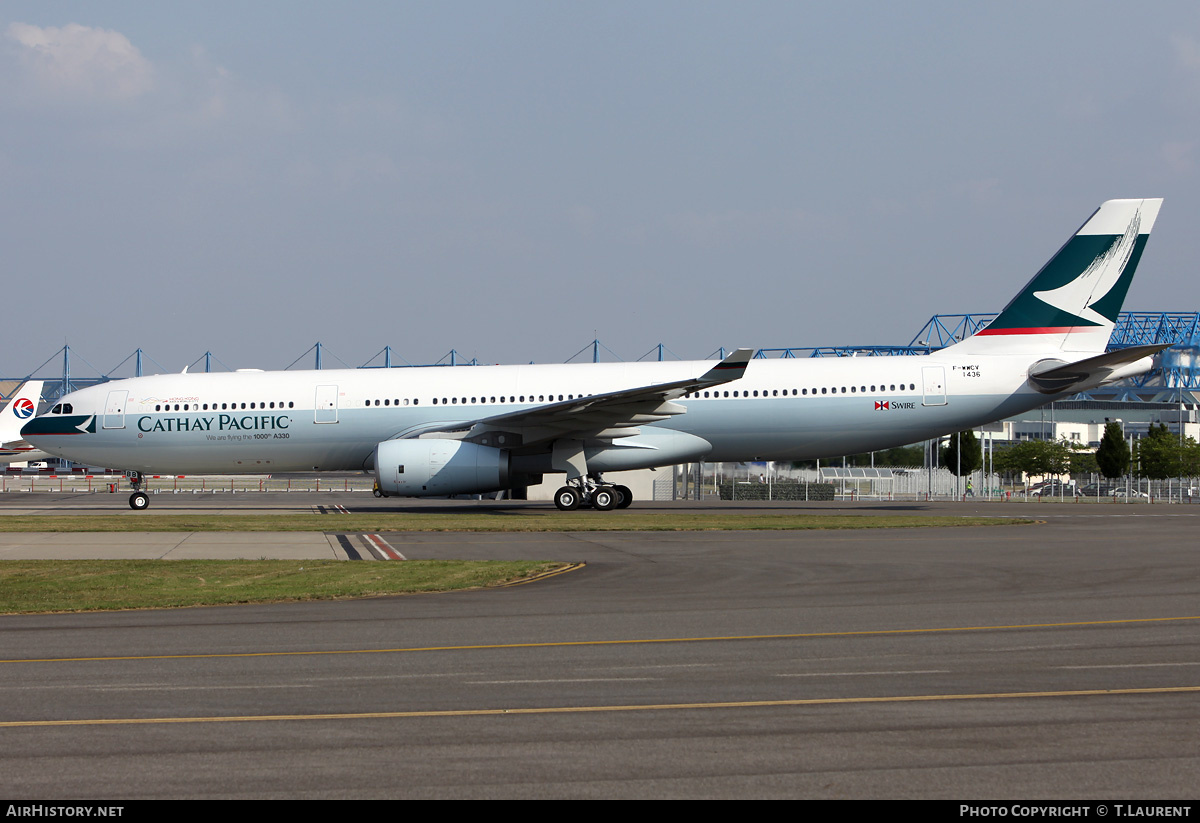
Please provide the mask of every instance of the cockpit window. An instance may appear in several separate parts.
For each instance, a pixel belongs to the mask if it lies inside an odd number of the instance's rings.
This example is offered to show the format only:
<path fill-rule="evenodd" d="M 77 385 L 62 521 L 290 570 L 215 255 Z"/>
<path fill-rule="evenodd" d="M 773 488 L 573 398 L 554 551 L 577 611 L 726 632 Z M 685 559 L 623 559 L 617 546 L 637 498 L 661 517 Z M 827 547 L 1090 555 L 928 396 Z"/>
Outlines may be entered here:
<path fill-rule="evenodd" d="M 51 410 L 52 414 L 73 414 L 73 406 L 69 402 L 64 404 L 56 404 Z"/>

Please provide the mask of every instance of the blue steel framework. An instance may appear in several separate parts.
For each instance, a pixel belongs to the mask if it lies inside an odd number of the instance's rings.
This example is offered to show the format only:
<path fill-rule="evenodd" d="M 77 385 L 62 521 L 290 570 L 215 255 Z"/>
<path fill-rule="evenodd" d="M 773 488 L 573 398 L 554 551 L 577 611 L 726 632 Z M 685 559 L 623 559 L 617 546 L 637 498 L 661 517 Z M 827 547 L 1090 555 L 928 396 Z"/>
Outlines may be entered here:
<path fill-rule="evenodd" d="M 1153 387 L 1192 390 L 1200 389 L 1200 312 L 1125 312 L 1120 314 L 1108 347 L 1110 351 L 1139 345 L 1171 343 L 1171 347 L 1160 355 L 1154 371 L 1120 384 L 1130 388 Z M 854 346 L 760 349 L 755 357 L 815 357 L 886 356 L 906 354 L 924 354 L 954 344 L 984 327 L 996 317 L 995 313 L 933 316 L 907 346 Z"/>
<path fill-rule="evenodd" d="M 1131 389 L 1154 387 L 1187 390 L 1200 389 L 1200 312 L 1126 312 L 1120 314 L 1109 345 L 1110 350 L 1155 343 L 1173 343 L 1172 347 L 1163 352 L 1154 370 L 1125 384 L 1120 399 L 1138 399 Z M 951 345 L 987 325 L 997 314 L 934 315 L 907 346 L 846 346 L 771 348 L 757 350 L 756 358 L 787 358 L 885 356 L 927 353 Z M 77 354 L 98 376 L 84 379 L 72 374 L 72 349 L 65 345 L 26 377 L 1 378 L 19 383 L 32 378 L 61 355 L 62 373 L 52 378 L 45 376 L 44 400 L 51 401 L 70 391 L 125 376 L 143 376 L 146 356 L 140 348 L 103 375 Z M 392 347 L 387 346 L 358 368 L 394 368 L 417 367 L 405 360 L 401 366 L 394 363 Z M 479 365 L 477 359 L 465 360 L 453 349 L 431 366 Z M 318 341 L 287 368 L 293 367 L 310 353 L 314 353 L 314 368 L 321 369 L 326 348 Z M 572 356 L 571 361 L 591 348 L 593 361 L 599 361 L 601 348 L 616 357 L 615 353 L 597 339 Z M 208 351 L 188 365 L 189 370 L 203 361 L 203 372 L 213 371 L 213 360 L 229 370 L 227 366 Z M 638 359 L 663 359 L 670 350 L 660 344 Z M 132 358 L 134 375 L 116 375 Z M 711 357 L 723 358 L 726 352 L 720 348 Z M 169 371 L 150 358 L 160 373 Z M 348 365 L 335 355 L 331 355 L 343 366 Z"/>

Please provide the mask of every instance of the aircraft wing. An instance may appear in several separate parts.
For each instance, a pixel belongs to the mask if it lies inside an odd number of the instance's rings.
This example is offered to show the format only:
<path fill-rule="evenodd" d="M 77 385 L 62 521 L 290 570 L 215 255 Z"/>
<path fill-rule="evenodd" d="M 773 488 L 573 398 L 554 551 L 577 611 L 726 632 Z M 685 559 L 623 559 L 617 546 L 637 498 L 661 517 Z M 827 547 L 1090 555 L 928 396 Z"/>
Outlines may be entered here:
<path fill-rule="evenodd" d="M 24 440 L 15 440 L 0 444 L 0 465 L 15 462 L 45 460 L 52 456 L 47 453 L 38 449 Z"/>
<path fill-rule="evenodd" d="M 705 373 L 693 378 L 620 390 L 552 403 L 444 427 L 432 427 L 406 433 L 404 438 L 452 438 L 513 449 L 543 446 L 550 441 L 566 437 L 585 440 L 618 438 L 637 434 L 639 425 L 658 421 L 686 412 L 686 407 L 672 401 L 696 390 L 733 381 L 742 378 L 754 349 L 738 349 Z"/>

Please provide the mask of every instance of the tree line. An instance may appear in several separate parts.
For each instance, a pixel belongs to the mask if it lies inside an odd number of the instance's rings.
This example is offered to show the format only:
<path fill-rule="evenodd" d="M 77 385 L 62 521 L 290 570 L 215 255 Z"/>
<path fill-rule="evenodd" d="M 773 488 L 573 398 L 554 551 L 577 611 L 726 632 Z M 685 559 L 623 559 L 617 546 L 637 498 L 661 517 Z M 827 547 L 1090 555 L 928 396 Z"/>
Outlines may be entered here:
<path fill-rule="evenodd" d="M 1193 437 L 1180 438 L 1170 432 L 1165 424 L 1152 424 L 1147 435 L 1134 443 L 1131 450 L 1119 423 L 1109 422 L 1106 427 L 1098 449 L 1094 453 L 1086 446 L 1065 441 L 1035 440 L 1022 441 L 1005 448 L 997 448 L 993 455 L 994 471 L 1001 474 L 1050 475 L 1098 473 L 1109 479 L 1116 479 L 1131 473 L 1153 479 L 1200 476 L 1200 446 Z M 940 464 L 954 473 L 968 475 L 983 467 L 982 447 L 973 430 L 949 435 L 939 454 Z M 874 463 L 883 466 L 919 467 L 924 465 L 924 449 L 920 444 L 874 452 Z M 872 454 L 865 453 L 844 458 L 848 466 L 871 466 Z M 798 467 L 812 467 L 815 461 L 794 464 Z"/>
<path fill-rule="evenodd" d="M 1181 438 L 1171 433 L 1165 424 L 1152 424 L 1147 435 L 1134 443 L 1131 450 L 1119 423 L 1109 422 L 1096 452 L 1085 446 L 1064 441 L 1036 440 L 1023 441 L 995 451 L 993 455 L 994 472 L 1005 474 L 1052 475 L 1097 473 L 1109 479 L 1116 479 L 1129 474 L 1161 480 L 1169 478 L 1200 476 L 1200 445 L 1191 437 Z M 961 436 L 962 474 L 973 472 L 983 464 L 978 442 L 972 432 L 962 432 Z M 956 445 L 961 438 L 951 435 L 947 446 L 942 452 L 943 464 L 954 473 L 956 469 Z"/>

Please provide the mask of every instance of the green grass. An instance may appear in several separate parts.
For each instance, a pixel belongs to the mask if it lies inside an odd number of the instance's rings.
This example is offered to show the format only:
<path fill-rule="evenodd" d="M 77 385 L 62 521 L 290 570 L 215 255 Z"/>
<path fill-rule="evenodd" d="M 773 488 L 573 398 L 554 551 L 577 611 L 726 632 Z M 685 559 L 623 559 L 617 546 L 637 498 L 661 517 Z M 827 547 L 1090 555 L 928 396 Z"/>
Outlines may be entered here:
<path fill-rule="evenodd" d="M 353 598 L 498 586 L 529 579 L 565 568 L 570 564 L 541 561 L 444 561 L 350 562 L 327 560 L 178 560 L 0 560 L 0 613 L 21 613 L 137 609 Z"/>
<path fill-rule="evenodd" d="M 153 608 L 349 598 L 496 586 L 537 577 L 569 566 L 551 562 L 449 561 L 353 562 L 324 560 L 8 560 L 0 561 L 0 613 L 15 613 Z M 1 516 L 0 532 L 352 532 L 441 531 L 488 532 L 653 531 L 876 529 L 995 525 L 1035 522 L 1007 518 L 736 513 L 518 512 L 497 510 L 460 513 L 248 514 L 152 514 Z"/>
<path fill-rule="evenodd" d="M 1003 518 L 932 516 L 772 514 L 764 513 L 713 513 L 561 512 L 549 510 L 543 513 L 480 510 L 462 513 L 405 512 L 333 514 L 154 514 L 150 512 L 107 515 L 25 515 L 0 517 L 0 532 L 353 532 L 442 531 L 487 532 L 661 531 L 862 529 L 1002 525 L 1034 521 Z"/>

